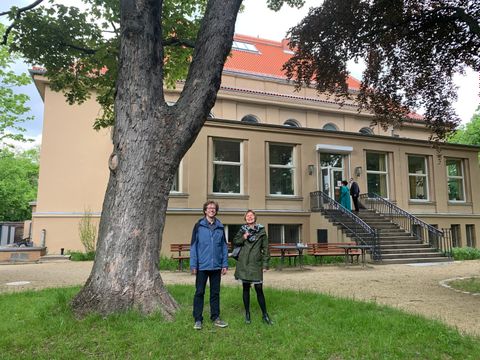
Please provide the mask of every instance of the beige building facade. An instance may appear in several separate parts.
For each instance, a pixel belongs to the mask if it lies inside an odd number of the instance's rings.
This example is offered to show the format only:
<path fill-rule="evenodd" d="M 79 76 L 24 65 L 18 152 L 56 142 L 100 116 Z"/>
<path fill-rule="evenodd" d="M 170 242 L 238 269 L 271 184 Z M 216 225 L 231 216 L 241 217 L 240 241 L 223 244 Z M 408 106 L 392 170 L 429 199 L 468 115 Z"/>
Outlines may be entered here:
<path fill-rule="evenodd" d="M 320 229 L 332 241 L 340 240 L 341 233 L 318 213 L 310 211 L 310 193 L 320 189 L 335 199 L 341 180 L 353 178 L 358 182 L 362 193 L 375 192 L 430 224 L 454 230 L 456 245 L 479 247 L 480 231 L 480 195 L 475 187 L 480 175 L 477 147 L 449 144 L 442 145 L 439 154 L 428 140 L 429 133 L 420 119 L 411 119 L 400 128 L 383 130 L 378 126 L 371 126 L 372 115 L 358 112 L 356 107 L 350 104 L 340 107 L 330 99 L 308 88 L 297 91 L 284 78 L 252 71 L 227 63 L 216 103 L 211 114 L 197 139 L 182 161 L 170 197 L 162 249 L 164 255 L 169 255 L 169 243 L 189 243 L 193 225 L 202 215 L 201 207 L 206 200 L 216 200 L 220 206 L 219 218 L 226 226 L 228 238 L 234 235 L 246 209 L 255 209 L 261 223 L 266 225 L 272 242 L 317 242 Z M 85 211 L 91 211 L 98 222 L 109 175 L 107 161 L 112 149 L 110 130 L 93 131 L 92 124 L 101 109 L 92 98 L 81 105 L 68 105 L 63 95 L 50 90 L 47 78 L 40 72 L 33 72 L 34 79 L 45 105 L 43 136 L 40 160 L 39 190 L 35 210 L 32 217 L 32 237 L 35 244 L 45 243 L 50 254 L 56 254 L 63 250 L 83 250 L 78 233 L 78 224 Z M 237 42 L 250 42 L 265 53 L 264 46 L 276 46 L 280 52 L 283 44 L 237 36 Z M 167 91 L 167 100 L 174 103 L 183 86 L 180 82 L 176 89 Z M 234 49 L 234 59 L 245 55 Z"/>

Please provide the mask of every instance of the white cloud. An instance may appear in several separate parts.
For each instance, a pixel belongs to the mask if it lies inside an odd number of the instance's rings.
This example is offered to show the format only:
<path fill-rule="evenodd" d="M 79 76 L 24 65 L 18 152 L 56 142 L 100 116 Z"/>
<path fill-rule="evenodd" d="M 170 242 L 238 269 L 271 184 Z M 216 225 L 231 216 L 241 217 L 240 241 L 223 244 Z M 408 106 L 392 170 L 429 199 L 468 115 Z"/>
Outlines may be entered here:
<path fill-rule="evenodd" d="M 38 146 L 41 146 L 42 138 L 42 134 L 39 134 L 33 137 L 26 136 L 26 138 L 31 140 L 33 141 L 24 142 L 7 139 L 3 141 L 7 144 L 11 145 L 18 151 L 23 151 L 31 149 Z M 1 143 L 0 146 L 1 148 Z"/>

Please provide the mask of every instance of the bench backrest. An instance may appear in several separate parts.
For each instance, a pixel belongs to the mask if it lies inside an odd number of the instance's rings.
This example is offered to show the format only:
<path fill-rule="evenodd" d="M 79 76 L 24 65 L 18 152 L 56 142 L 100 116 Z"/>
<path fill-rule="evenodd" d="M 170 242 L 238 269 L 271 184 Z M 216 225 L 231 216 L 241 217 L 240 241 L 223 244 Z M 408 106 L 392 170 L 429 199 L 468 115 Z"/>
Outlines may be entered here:
<path fill-rule="evenodd" d="M 170 247 L 171 252 L 178 252 L 178 253 L 180 256 L 182 252 L 189 252 L 190 250 L 190 244 L 171 244 Z"/>

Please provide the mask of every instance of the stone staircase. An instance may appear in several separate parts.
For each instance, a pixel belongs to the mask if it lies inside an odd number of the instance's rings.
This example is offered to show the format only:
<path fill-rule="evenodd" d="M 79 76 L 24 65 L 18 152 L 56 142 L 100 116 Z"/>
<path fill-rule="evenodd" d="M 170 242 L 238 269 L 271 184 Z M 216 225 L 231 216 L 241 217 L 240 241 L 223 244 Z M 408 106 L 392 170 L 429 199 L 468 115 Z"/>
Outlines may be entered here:
<path fill-rule="evenodd" d="M 444 255 L 436 249 L 416 238 L 396 224 L 384 217 L 371 210 L 363 209 L 357 214 L 361 219 L 371 227 L 377 229 L 379 234 L 379 241 L 382 260 L 377 263 L 384 264 L 416 263 L 439 262 L 451 261 L 448 257 Z M 326 218 L 336 226 L 341 229 L 344 234 L 349 237 L 354 238 L 354 234 L 349 229 L 355 228 L 353 221 L 344 215 L 339 210 L 329 209 L 323 209 L 321 212 Z M 363 235 L 361 231 L 357 231 L 357 235 L 361 236 Z"/>

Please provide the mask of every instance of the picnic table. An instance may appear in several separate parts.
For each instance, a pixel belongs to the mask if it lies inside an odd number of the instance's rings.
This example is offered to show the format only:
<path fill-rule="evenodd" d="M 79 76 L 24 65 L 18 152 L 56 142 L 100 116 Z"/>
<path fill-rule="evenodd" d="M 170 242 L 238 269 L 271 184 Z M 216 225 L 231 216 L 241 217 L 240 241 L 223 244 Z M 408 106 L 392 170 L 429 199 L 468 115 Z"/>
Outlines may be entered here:
<path fill-rule="evenodd" d="M 371 250 L 371 246 L 369 245 L 348 244 L 343 244 L 341 245 L 336 245 L 336 247 L 343 249 L 345 253 L 345 264 L 348 265 L 348 259 L 351 254 L 352 251 L 356 250 L 360 250 L 361 252 L 362 266 L 366 266 L 366 252 L 367 250 Z"/>
<path fill-rule="evenodd" d="M 297 243 L 295 244 L 286 244 L 272 245 L 271 248 L 273 249 L 277 249 L 281 251 L 281 256 L 280 265 L 278 269 L 282 271 L 284 263 L 284 258 L 285 258 L 288 251 L 291 250 L 295 250 L 298 252 L 299 262 L 300 268 L 303 268 L 303 250 L 308 248 L 308 244 Z"/>

